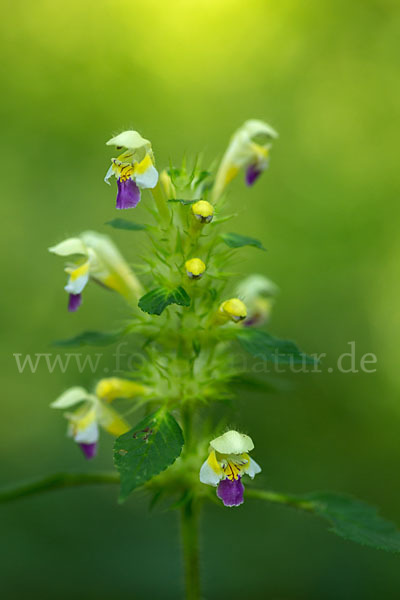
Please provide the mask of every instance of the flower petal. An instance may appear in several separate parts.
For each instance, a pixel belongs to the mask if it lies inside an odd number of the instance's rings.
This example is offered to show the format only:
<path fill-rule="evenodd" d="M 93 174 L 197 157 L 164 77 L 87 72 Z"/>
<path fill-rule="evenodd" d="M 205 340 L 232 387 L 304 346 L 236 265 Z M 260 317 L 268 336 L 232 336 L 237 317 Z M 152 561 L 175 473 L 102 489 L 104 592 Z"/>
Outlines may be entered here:
<path fill-rule="evenodd" d="M 215 439 L 210 442 L 210 445 L 213 449 L 222 454 L 240 454 L 250 452 L 254 447 L 253 441 L 249 436 L 240 433 L 234 430 L 231 430 Z"/>
<path fill-rule="evenodd" d="M 143 173 L 135 173 L 135 180 L 137 184 L 140 188 L 146 189 L 150 189 L 154 188 L 157 184 L 158 180 L 158 172 L 155 167 L 151 164 Z"/>
<path fill-rule="evenodd" d="M 256 474 L 260 473 L 262 469 L 261 468 L 256 461 L 255 461 L 251 458 L 249 458 L 249 465 L 247 471 L 246 469 L 246 474 L 252 478 L 253 479 Z"/>
<path fill-rule="evenodd" d="M 110 402 L 118 398 L 133 398 L 136 396 L 144 394 L 147 392 L 147 388 L 143 384 L 130 380 L 113 377 L 101 379 L 96 386 L 96 395 L 101 399 Z"/>
<path fill-rule="evenodd" d="M 252 186 L 261 174 L 262 173 L 262 169 L 257 165 L 252 164 L 247 168 L 246 173 L 246 182 L 247 186 Z"/>
<path fill-rule="evenodd" d="M 148 148 L 152 147 L 150 141 L 144 138 L 136 131 L 132 130 L 121 132 L 121 133 L 107 141 L 106 145 L 110 146 L 111 145 L 118 147 L 124 147 L 132 150 L 136 150 L 144 147 Z"/>
<path fill-rule="evenodd" d="M 88 282 L 89 278 L 89 261 L 82 265 L 72 270 L 66 269 L 70 276 L 67 284 L 64 288 L 68 293 L 77 295 L 81 293 Z"/>
<path fill-rule="evenodd" d="M 209 463 L 208 458 L 203 464 L 200 470 L 200 482 L 204 484 L 211 485 L 215 487 L 220 482 L 221 476 L 216 473 Z"/>
<path fill-rule="evenodd" d="M 82 296 L 79 292 L 79 294 L 74 294 L 70 293 L 69 296 L 68 308 L 68 312 L 76 312 L 80 306 L 82 302 Z"/>
<path fill-rule="evenodd" d="M 60 256 L 68 256 L 74 254 L 80 254 L 87 255 L 87 250 L 82 240 L 78 238 L 69 238 L 52 247 L 48 248 L 49 251 L 56 254 Z"/>
<path fill-rule="evenodd" d="M 109 185 L 111 185 L 109 179 L 113 176 L 115 175 L 114 170 L 114 166 L 112 163 L 108 170 L 104 178 L 104 182 L 105 182 Z"/>
<path fill-rule="evenodd" d="M 93 419 L 84 429 L 80 429 L 78 423 L 77 429 L 73 437 L 75 442 L 80 443 L 88 444 L 92 444 L 98 441 L 99 436 L 99 432 L 97 422 Z"/>
<path fill-rule="evenodd" d="M 130 301 L 139 299 L 144 292 L 140 283 L 121 254 L 118 249 L 109 237 L 93 231 L 86 231 L 81 234 L 82 239 L 91 252 L 90 267 L 90 276 L 121 294 Z"/>
<path fill-rule="evenodd" d="M 244 501 L 244 487 L 241 481 L 240 477 L 237 479 L 232 480 L 228 479 L 221 480 L 218 486 L 217 492 L 217 496 L 222 500 L 224 505 L 229 507 L 233 506 L 237 506 L 241 505 Z"/>
<path fill-rule="evenodd" d="M 97 453 L 97 442 L 94 442 L 89 444 L 87 443 L 80 443 L 78 444 L 82 450 L 86 458 L 89 460 L 95 457 Z"/>
<path fill-rule="evenodd" d="M 136 207 L 140 200 L 140 191 L 138 187 L 132 179 L 128 179 L 124 181 L 119 180 L 117 181 L 118 189 L 116 204 L 116 209 L 125 209 L 132 208 Z"/>
<path fill-rule="evenodd" d="M 67 390 L 62 394 L 53 402 L 49 405 L 53 408 L 58 408 L 63 409 L 68 408 L 84 400 L 90 399 L 91 397 L 86 390 L 82 387 L 73 387 Z"/>
<path fill-rule="evenodd" d="M 125 433 L 131 429 L 131 426 L 120 416 L 118 412 L 103 402 L 99 401 L 97 405 L 97 419 L 100 425 L 110 434 L 115 436 L 119 436 Z"/>

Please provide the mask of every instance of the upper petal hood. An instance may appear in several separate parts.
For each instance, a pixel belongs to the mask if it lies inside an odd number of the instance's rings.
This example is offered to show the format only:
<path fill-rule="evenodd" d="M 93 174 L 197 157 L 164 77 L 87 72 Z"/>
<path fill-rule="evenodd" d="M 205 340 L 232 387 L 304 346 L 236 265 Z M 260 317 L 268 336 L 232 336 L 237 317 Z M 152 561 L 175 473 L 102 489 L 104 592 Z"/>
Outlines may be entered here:
<path fill-rule="evenodd" d="M 83 241 L 79 238 L 69 238 L 56 245 L 48 248 L 49 251 L 56 254 L 60 256 L 69 256 L 74 254 L 78 254 L 87 255 L 87 249 Z"/>
<path fill-rule="evenodd" d="M 64 392 L 54 401 L 49 405 L 53 408 L 63 409 L 71 407 L 84 400 L 92 399 L 92 397 L 85 388 L 76 386 L 69 389 Z"/>
<path fill-rule="evenodd" d="M 213 449 L 222 454 L 240 454 L 250 452 L 254 448 L 254 444 L 251 438 L 234 430 L 231 430 L 215 439 L 210 442 L 210 445 Z"/>
<path fill-rule="evenodd" d="M 106 145 L 119 147 L 126 148 L 130 150 L 138 150 L 142 148 L 151 149 L 151 142 L 140 135 L 137 131 L 131 130 L 127 130 L 117 135 L 106 142 Z"/>

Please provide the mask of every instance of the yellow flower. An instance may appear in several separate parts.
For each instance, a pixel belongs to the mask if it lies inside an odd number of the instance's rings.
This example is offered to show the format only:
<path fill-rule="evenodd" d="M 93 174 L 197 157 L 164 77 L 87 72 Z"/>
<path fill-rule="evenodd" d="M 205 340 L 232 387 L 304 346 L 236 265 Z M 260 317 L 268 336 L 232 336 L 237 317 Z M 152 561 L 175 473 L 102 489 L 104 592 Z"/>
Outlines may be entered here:
<path fill-rule="evenodd" d="M 118 292 L 130 302 L 137 300 L 143 293 L 142 286 L 110 238 L 95 232 L 83 232 L 79 237 L 67 239 L 53 247 L 49 248 L 49 251 L 63 257 L 77 255 L 82 257 L 65 268 L 65 272 L 70 276 L 65 289 L 69 294 L 69 312 L 77 311 L 81 303 L 81 294 L 90 278 L 108 288 Z"/>

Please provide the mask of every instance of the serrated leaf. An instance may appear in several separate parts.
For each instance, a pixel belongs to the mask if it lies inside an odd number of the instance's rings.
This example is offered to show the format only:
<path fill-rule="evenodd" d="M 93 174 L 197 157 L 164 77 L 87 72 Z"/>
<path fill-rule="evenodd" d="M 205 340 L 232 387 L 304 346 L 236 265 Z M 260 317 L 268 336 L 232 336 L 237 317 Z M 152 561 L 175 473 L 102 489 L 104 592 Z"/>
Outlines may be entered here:
<path fill-rule="evenodd" d="M 142 485 L 171 465 L 180 455 L 184 442 L 182 430 L 172 415 L 163 408 L 144 419 L 128 432 L 117 438 L 114 444 L 114 463 L 120 474 L 121 479 L 120 502 L 124 501 L 134 489 Z"/>
<path fill-rule="evenodd" d="M 348 495 L 331 492 L 315 492 L 299 495 L 290 495 L 260 490 L 248 489 L 249 496 L 301 509 L 327 520 L 331 526 L 330 531 L 343 538 L 359 544 L 395 553 L 400 553 L 400 532 L 394 523 L 385 519 L 379 515 L 376 508 Z"/>
<path fill-rule="evenodd" d="M 179 287 L 173 290 L 163 287 L 158 287 L 145 294 L 139 301 L 138 305 L 141 310 L 149 314 L 161 315 L 165 308 L 171 304 L 175 304 L 186 307 L 190 306 L 190 298 L 184 289 L 185 288 Z"/>
<path fill-rule="evenodd" d="M 266 250 L 263 245 L 260 241 L 254 238 L 249 237 L 234 233 L 226 233 L 219 235 L 225 244 L 231 248 L 239 248 L 245 246 L 252 246 L 265 251 Z"/>
<path fill-rule="evenodd" d="M 121 218 L 117 218 L 112 220 L 105 223 L 105 224 L 110 226 L 116 229 L 134 231 L 142 231 L 147 229 L 146 225 L 135 223 L 126 219 Z"/>
<path fill-rule="evenodd" d="M 350 496 L 335 493 L 323 492 L 315 492 L 302 496 L 306 501 L 310 501 L 313 505 L 315 514 L 328 520 L 331 524 L 330 530 L 341 537 L 357 543 L 392 552 L 400 553 L 400 532 L 392 522 L 386 520 L 379 515 L 376 508 L 354 498 Z"/>
<path fill-rule="evenodd" d="M 74 337 L 63 340 L 57 340 L 52 343 L 53 346 L 60 347 L 79 347 L 87 345 L 92 346 L 105 346 L 110 345 L 118 341 L 122 336 L 126 334 L 126 329 L 122 329 L 112 332 L 88 331 L 83 332 Z"/>
<path fill-rule="evenodd" d="M 238 329 L 237 338 L 243 348 L 255 357 L 273 361 L 279 364 L 302 364 L 306 365 L 317 364 L 315 359 L 301 352 L 295 343 L 291 341 L 278 339 L 267 333 L 256 329 L 248 328 Z"/>

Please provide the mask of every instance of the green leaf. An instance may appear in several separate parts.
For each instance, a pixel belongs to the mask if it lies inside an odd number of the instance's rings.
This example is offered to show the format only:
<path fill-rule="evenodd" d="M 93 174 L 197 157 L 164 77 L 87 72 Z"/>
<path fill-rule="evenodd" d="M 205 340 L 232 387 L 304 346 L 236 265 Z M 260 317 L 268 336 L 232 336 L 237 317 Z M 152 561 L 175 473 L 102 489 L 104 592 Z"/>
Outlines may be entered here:
<path fill-rule="evenodd" d="M 79 347 L 87 345 L 92 346 L 105 346 L 110 345 L 118 341 L 122 336 L 126 334 L 126 329 L 120 329 L 120 330 L 113 332 L 86 331 L 74 337 L 63 340 L 55 340 L 52 345 L 58 347 Z"/>
<path fill-rule="evenodd" d="M 328 520 L 331 525 L 330 531 L 348 540 L 364 545 L 392 552 L 400 553 L 400 532 L 392 522 L 386 520 L 379 515 L 376 508 L 349 496 L 340 494 L 325 492 L 316 492 L 302 496 L 307 501 L 311 501 L 315 514 Z"/>
<path fill-rule="evenodd" d="M 127 230 L 132 231 L 142 231 L 147 229 L 146 225 L 135 223 L 126 219 L 121 218 L 117 218 L 112 220 L 105 223 L 105 224 L 117 229 Z"/>
<path fill-rule="evenodd" d="M 120 474 L 121 479 L 120 502 L 124 501 L 134 489 L 142 485 L 171 465 L 180 455 L 184 442 L 182 430 L 172 415 L 161 408 L 144 419 L 132 429 L 118 438 L 114 444 L 114 463 Z"/>
<path fill-rule="evenodd" d="M 279 364 L 317 364 L 316 359 L 301 352 L 295 343 L 291 341 L 283 340 L 278 339 L 267 333 L 256 329 L 248 328 L 238 329 L 237 338 L 243 348 L 255 357 L 273 361 Z"/>
<path fill-rule="evenodd" d="M 183 205 L 190 205 L 195 203 L 199 201 L 198 199 L 196 200 L 177 199 L 168 199 L 168 202 L 177 203 L 179 202 L 180 203 Z"/>
<path fill-rule="evenodd" d="M 329 522 L 331 526 L 330 531 L 347 540 L 378 549 L 396 553 L 400 553 L 400 532 L 392 522 L 386 520 L 379 515 L 376 508 L 350 496 L 331 492 L 314 492 L 302 495 L 289 495 L 266 491 L 249 489 L 248 496 L 295 507 L 313 513 Z"/>
<path fill-rule="evenodd" d="M 158 287 L 145 294 L 139 301 L 138 305 L 141 309 L 143 311 L 150 314 L 161 315 L 165 308 L 171 304 L 175 304 L 186 307 L 190 306 L 190 298 L 184 289 L 185 288 L 179 287 L 173 290 L 163 287 Z"/>
<path fill-rule="evenodd" d="M 266 250 L 260 241 L 254 238 L 249 237 L 234 233 L 225 233 L 220 235 L 221 238 L 224 242 L 227 245 L 231 248 L 239 248 L 245 246 L 252 246 L 260 249 L 265 251 Z"/>

